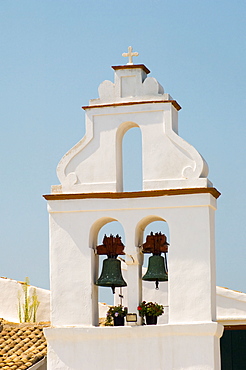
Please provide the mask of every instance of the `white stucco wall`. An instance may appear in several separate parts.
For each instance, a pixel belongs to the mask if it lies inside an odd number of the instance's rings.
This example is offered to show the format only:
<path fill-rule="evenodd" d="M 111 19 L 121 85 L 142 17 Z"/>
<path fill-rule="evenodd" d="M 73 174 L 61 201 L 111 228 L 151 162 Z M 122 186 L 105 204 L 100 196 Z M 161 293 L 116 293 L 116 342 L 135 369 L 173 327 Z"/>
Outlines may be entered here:
<path fill-rule="evenodd" d="M 217 301 L 217 317 L 218 321 L 224 325 L 246 325 L 246 294 L 244 293 L 217 286 L 216 290 L 217 294 L 216 293 Z"/>
<path fill-rule="evenodd" d="M 217 286 L 216 291 L 217 321 L 225 325 L 246 325 L 246 294 L 244 293 Z M 0 317 L 12 322 L 19 322 L 18 313 L 18 300 L 17 298 L 20 291 L 22 294 L 22 283 L 11 279 L 1 277 L 0 280 L 1 303 L 0 308 Z M 143 282 L 143 299 L 147 301 L 152 301 L 164 304 L 165 310 L 164 314 L 158 318 L 158 324 L 166 324 L 168 321 L 168 282 L 160 283 L 158 291 L 154 287 L 154 282 Z M 49 321 L 50 317 L 50 291 L 36 287 L 30 286 L 31 290 L 35 288 L 40 302 L 40 306 L 38 310 L 38 321 Z M 109 306 L 105 303 L 99 303 L 99 318 L 105 318 Z M 122 288 L 122 292 L 124 297 L 122 304 L 127 306 L 127 288 Z M 115 300 L 116 305 L 120 304 L 119 289 L 116 289 Z M 125 269 L 122 269 L 124 277 L 127 281 L 127 273 Z M 143 274 L 145 273 L 145 269 L 143 267 Z"/>
<path fill-rule="evenodd" d="M 197 150 L 178 136 L 178 111 L 180 107 L 153 78 L 147 78 L 148 71 L 144 65 L 115 67 L 115 83 L 106 81 L 99 86 L 99 99 L 92 101 L 86 108 L 86 135 L 61 160 L 56 171 L 61 184 L 52 188 L 52 194 L 47 196 L 50 225 L 51 317 L 52 327 L 44 330 L 49 344 L 48 369 L 110 369 L 114 370 L 137 369 L 193 369 L 220 370 L 219 341 L 223 329 L 216 321 L 214 219 L 217 192 L 207 178 L 208 170 L 207 164 Z M 98 233 L 103 226 L 112 221 L 117 221 L 122 225 L 125 235 L 125 262 L 127 266 L 127 305 L 130 312 L 136 312 L 138 304 L 148 293 L 151 300 L 155 294 L 142 288 L 142 255 L 140 247 L 143 241 L 143 232 L 147 225 L 155 221 L 167 221 L 170 233 L 168 293 L 163 293 L 168 304 L 164 317 L 166 324 L 153 327 L 143 327 L 139 318 L 136 325 L 119 328 L 98 328 L 98 288 L 95 284 L 98 274 L 98 258 L 96 251 Z M 142 135 L 143 190 L 151 191 L 144 194 L 122 194 L 122 140 L 125 132 L 133 127 L 139 127 Z M 155 193 L 157 189 L 176 190 L 176 192 Z"/>
<path fill-rule="evenodd" d="M 241 292 L 222 287 L 216 286 L 216 304 L 217 320 L 220 324 L 225 325 L 245 325 L 246 330 L 246 293 Z M 148 301 L 156 302 L 160 304 L 164 305 L 164 314 L 158 318 L 158 324 L 164 324 L 168 323 L 169 312 L 168 293 L 168 282 L 160 282 L 158 291 L 157 289 L 156 291 L 154 282 L 150 282 L 142 281 L 143 295 L 142 299 Z M 119 298 L 120 291 L 118 287 L 116 290 L 114 301 L 115 305 L 122 303 L 122 305 L 127 306 L 128 299 L 127 298 L 127 288 L 121 288 L 121 295 L 123 295 L 123 299 Z M 127 271 L 124 267 L 122 270 L 124 278 L 127 282 Z M 143 276 L 146 271 L 143 267 Z"/>
<path fill-rule="evenodd" d="M 181 322 L 210 321 L 216 319 L 215 298 L 215 273 L 213 221 L 213 214 L 216 207 L 216 200 L 209 194 L 192 194 L 188 195 L 164 196 L 149 198 L 103 199 L 81 199 L 61 201 L 49 201 L 49 207 L 51 231 L 51 291 L 52 325 L 95 325 L 97 316 L 95 302 L 97 302 L 97 288 L 94 284 L 97 278 L 96 259 L 94 252 L 99 230 L 106 223 L 113 220 L 118 220 L 124 228 L 126 240 L 125 256 L 128 267 L 128 302 L 129 310 L 134 311 L 142 299 L 141 294 L 141 281 L 139 273 L 141 266 L 141 258 L 139 246 L 143 231 L 147 224 L 155 220 L 166 220 L 169 226 L 170 234 L 169 265 L 169 322 Z"/>
<path fill-rule="evenodd" d="M 183 369 L 190 370 L 220 370 L 220 361 L 219 356 L 212 356 L 213 353 L 219 353 L 219 338 L 223 332 L 223 327 L 216 323 L 206 323 L 206 324 L 145 326 L 135 327 L 75 328 L 45 328 L 45 334 L 49 343 L 48 370 L 79 370 L 83 369 L 104 370 L 164 370 L 179 370 Z"/>
<path fill-rule="evenodd" d="M 72 149 L 67 152 L 58 165 L 57 172 L 61 185 L 53 187 L 53 192 L 72 193 L 84 193 L 107 191 L 116 192 L 123 191 L 122 166 L 122 140 L 125 133 L 132 127 L 139 127 L 142 135 L 142 156 L 143 190 L 201 187 L 213 186 L 207 178 L 209 166 L 196 149 L 178 135 L 178 111 L 181 107 L 168 94 L 164 94 L 163 87 L 152 77 L 147 77 L 145 67 L 140 66 L 119 68 L 115 67 L 115 82 L 105 81 L 99 86 L 99 99 L 91 100 L 89 106 L 85 107 L 86 115 L 86 134 Z"/>
<path fill-rule="evenodd" d="M 3 277 L 0 277 L 0 302 L 1 300 L 0 309 L 0 317 L 8 321 L 13 322 L 19 322 L 18 307 L 18 297 L 20 293 L 23 299 L 23 283 L 15 280 Z M 38 288 L 40 287 L 29 286 L 29 295 L 31 295 L 35 288 L 38 299 L 40 303 L 37 313 L 37 322 L 46 322 L 50 321 L 50 291 L 46 289 Z M 99 303 L 99 318 L 105 317 L 108 309 L 108 305 L 104 303 Z"/>
<path fill-rule="evenodd" d="M 73 199 L 49 201 L 49 208 L 51 227 L 51 251 L 52 323 L 54 327 L 45 331 L 49 344 L 48 369 L 78 369 L 82 361 L 91 369 L 117 369 L 119 359 L 124 347 L 128 356 L 122 360 L 124 364 L 123 369 L 130 369 L 133 364 L 135 369 L 149 369 L 155 355 L 155 370 L 160 369 L 165 356 L 166 369 L 220 369 L 219 350 L 219 339 L 223 330 L 216 322 L 216 314 L 214 240 L 214 212 L 216 208 L 216 200 L 211 194 L 185 194 L 187 195 L 164 196 L 149 198 L 103 199 Z M 125 258 L 128 269 L 127 274 L 127 287 L 128 307 L 130 312 L 136 312 L 137 304 L 143 299 L 155 300 L 161 303 L 168 301 L 168 309 L 165 316 L 160 318 L 159 324 L 165 319 L 166 324 L 144 331 L 142 327 L 110 328 L 96 328 L 97 306 L 97 288 L 94 284 L 98 275 L 96 264 L 97 257 L 94 253 L 98 233 L 103 224 L 113 220 L 118 220 L 124 228 L 126 239 Z M 159 284 L 164 298 L 162 302 L 157 298 L 153 283 L 146 283 L 142 293 L 142 282 L 139 273 L 141 269 L 141 259 L 139 247 L 145 227 L 152 221 L 158 219 L 166 220 L 170 231 L 169 266 L 169 282 Z M 151 341 L 151 353 L 141 357 L 141 362 L 135 364 L 137 351 L 148 346 Z M 97 348 L 97 359 L 93 354 L 90 348 Z M 136 343 L 136 334 L 140 339 Z M 117 356 L 112 358 L 112 351 Z M 165 288 L 169 286 L 168 295 Z M 106 361 L 110 356 L 110 364 Z"/>
<path fill-rule="evenodd" d="M 18 307 L 18 297 L 20 294 L 23 300 L 24 295 L 23 290 L 23 283 L 10 279 L 1 277 L 0 280 L 0 296 L 1 300 L 0 309 L 0 317 L 11 322 L 19 322 Z M 33 289 L 36 289 L 37 296 L 40 303 L 39 307 L 37 311 L 37 322 L 46 321 L 50 321 L 50 292 L 51 291 L 31 286 L 28 287 L 29 295 L 32 295 Z"/>

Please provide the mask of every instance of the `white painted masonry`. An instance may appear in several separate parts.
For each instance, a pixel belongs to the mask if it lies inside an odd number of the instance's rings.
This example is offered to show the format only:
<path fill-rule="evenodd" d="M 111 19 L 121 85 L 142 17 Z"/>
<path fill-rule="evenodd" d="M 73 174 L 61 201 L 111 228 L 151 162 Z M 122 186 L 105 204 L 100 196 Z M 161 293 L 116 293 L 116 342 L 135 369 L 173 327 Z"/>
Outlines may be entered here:
<path fill-rule="evenodd" d="M 50 222 L 51 319 L 52 327 L 44 330 L 49 344 L 48 369 L 81 370 L 81 368 L 106 370 L 147 369 L 159 370 L 188 369 L 220 370 L 219 340 L 224 328 L 216 322 L 215 247 L 214 242 L 214 216 L 218 192 L 207 178 L 208 168 L 202 157 L 193 147 L 178 136 L 178 111 L 180 107 L 163 89 L 155 79 L 147 77 L 148 69 L 143 65 L 115 66 L 115 82 L 105 81 L 99 87 L 99 99 L 90 101 L 90 105 L 84 108 L 86 112 L 86 136 L 66 154 L 58 165 L 57 172 L 61 185 L 53 186 L 51 195 L 46 195 Z M 168 296 L 168 315 L 166 324 L 149 327 L 142 327 L 140 320 L 133 326 L 106 328 L 98 327 L 98 289 L 95 283 L 98 276 L 98 258 L 96 251 L 98 233 L 105 224 L 115 220 L 121 222 L 125 235 L 125 257 L 127 268 L 127 300 L 129 312 L 137 312 L 137 307 L 143 298 L 142 279 L 142 253 L 139 247 L 142 243 L 144 230 L 152 221 L 166 221 L 170 232 Z M 126 131 L 135 126 L 140 128 L 142 135 L 143 191 L 136 193 L 122 193 L 122 140 Z"/>
<path fill-rule="evenodd" d="M 19 294 L 21 297 L 21 302 L 24 303 L 23 282 L 18 282 L 18 281 L 2 277 L 0 280 L 1 304 L 0 305 L 0 317 L 8 321 L 13 322 L 19 322 L 18 305 L 18 300 Z M 35 288 L 38 299 L 40 303 L 39 307 L 37 311 L 37 322 L 46 321 L 50 321 L 50 291 L 45 289 L 37 288 L 30 285 L 28 288 L 28 292 L 29 296 L 31 296 Z"/>
<path fill-rule="evenodd" d="M 81 199 L 61 201 L 57 200 L 49 201 L 49 210 L 52 228 L 51 241 L 52 248 L 50 257 L 52 274 L 51 279 L 51 296 L 55 303 L 52 302 L 51 320 L 53 325 L 61 325 L 65 323 L 69 325 L 97 325 L 96 308 L 92 300 L 97 300 L 95 281 L 91 264 L 96 262 L 97 257 L 94 253 L 100 228 L 109 221 L 116 220 L 122 224 L 125 232 L 126 245 L 125 250 L 129 273 L 129 266 L 139 267 L 141 258 L 139 246 L 141 242 L 144 228 L 150 223 L 156 220 L 166 220 L 169 226 L 170 234 L 169 263 L 169 320 L 177 322 L 215 320 L 215 297 L 214 264 L 210 266 L 210 260 L 214 261 L 213 245 L 208 249 L 213 236 L 209 230 L 209 222 L 215 210 L 215 198 L 209 194 L 192 194 L 186 195 L 117 199 Z M 141 284 L 141 279 L 134 277 L 133 285 L 129 288 L 128 295 L 129 310 L 134 312 L 140 299 L 138 289 Z M 131 308 L 129 293 L 134 295 Z M 194 229 L 198 231 L 194 236 Z M 188 301 L 184 298 L 190 296 Z M 87 303 L 83 303 L 85 298 Z"/>
<path fill-rule="evenodd" d="M 246 294 L 244 293 L 228 289 L 227 288 L 217 287 L 216 292 L 217 290 L 217 319 L 221 324 L 226 325 L 246 325 Z"/>
<path fill-rule="evenodd" d="M 78 370 L 87 369 L 95 369 L 122 370 L 128 369 L 159 370 L 190 369 L 194 370 L 207 369 L 220 369 L 219 357 L 207 356 L 208 353 L 214 353 L 219 352 L 219 338 L 223 332 L 222 326 L 212 322 L 207 323 L 184 325 L 165 325 L 137 327 L 132 327 L 78 328 L 63 328 L 65 327 L 45 329 L 45 332 L 50 344 L 50 349 L 48 357 L 48 369 L 60 369 L 67 370 L 74 369 Z"/>
<path fill-rule="evenodd" d="M 217 321 L 225 325 L 246 325 L 246 294 L 244 293 L 217 286 L 216 291 Z M 0 310 L 0 317 L 11 322 L 19 322 L 18 309 L 18 294 L 22 292 L 23 283 L 12 279 L 1 277 L 0 282 L 1 301 Z M 160 324 L 168 323 L 168 282 L 160 283 L 160 290 L 153 289 L 154 283 L 143 281 L 143 300 L 161 302 L 165 307 L 165 313 L 157 319 Z M 30 294 L 33 289 L 36 289 L 36 291 L 40 305 L 37 312 L 37 321 L 42 321 L 46 322 L 50 321 L 50 291 L 38 287 L 30 286 Z M 106 313 L 109 307 L 106 303 L 99 302 L 99 318 L 106 318 Z M 123 301 L 123 305 L 127 305 L 127 288 L 123 288 L 123 293 L 124 297 Z M 115 305 L 120 304 L 120 300 L 118 294 L 115 294 Z M 127 270 L 122 269 L 124 277 L 127 281 Z M 143 268 L 143 275 L 147 269 Z"/>
<path fill-rule="evenodd" d="M 229 326 L 238 325 L 245 325 L 246 330 L 246 294 L 244 293 L 217 286 L 216 289 L 216 304 L 217 320 L 220 324 Z M 164 305 L 164 314 L 158 318 L 158 324 L 167 324 L 169 320 L 168 292 L 168 282 L 164 282 L 160 283 L 158 290 L 154 289 L 154 282 L 149 282 L 143 281 L 142 288 L 143 299 L 147 301 L 158 302 Z M 128 299 L 127 298 L 127 288 L 122 288 L 121 292 L 123 296 L 122 302 L 119 296 L 118 292 L 116 292 L 115 297 L 115 306 L 121 303 L 125 306 L 127 306 Z M 123 268 L 123 275 L 125 280 L 127 281 L 127 270 Z M 147 269 L 143 267 L 143 276 Z"/>
<path fill-rule="evenodd" d="M 57 174 L 62 186 L 53 186 L 53 192 L 73 193 L 86 192 L 122 191 L 122 140 L 126 131 L 133 127 L 139 127 L 142 134 L 143 189 L 148 190 L 213 186 L 207 178 L 208 168 L 206 163 L 200 154 L 188 143 L 178 136 L 178 111 L 180 107 L 168 94 L 164 94 L 163 89 L 155 79 L 147 76 L 145 66 L 128 66 L 119 69 L 115 66 L 115 83 L 104 81 L 99 87 L 99 99 L 90 101 L 90 105 L 84 108 L 86 112 L 86 133 L 82 140 L 71 149 L 61 160 L 57 169 Z"/>

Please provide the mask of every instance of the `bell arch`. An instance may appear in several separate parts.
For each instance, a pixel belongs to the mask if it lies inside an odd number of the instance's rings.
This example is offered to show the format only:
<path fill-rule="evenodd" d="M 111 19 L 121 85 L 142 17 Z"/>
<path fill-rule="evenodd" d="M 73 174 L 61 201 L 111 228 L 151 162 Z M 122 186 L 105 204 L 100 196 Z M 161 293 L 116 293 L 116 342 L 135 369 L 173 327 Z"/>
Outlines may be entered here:
<path fill-rule="evenodd" d="M 159 216 L 153 215 L 149 215 L 142 219 L 136 226 L 136 237 L 135 241 L 136 245 L 141 245 L 145 242 L 147 235 L 151 232 L 155 233 L 160 232 L 166 235 L 168 243 L 169 241 L 170 243 L 170 238 L 169 229 L 167 221 L 163 218 Z M 144 256 L 142 258 L 142 263 L 146 268 L 146 258 L 143 258 Z"/>
<path fill-rule="evenodd" d="M 142 190 L 143 185 L 142 164 L 142 133 L 139 125 L 134 122 L 128 121 L 130 122 L 123 122 L 119 127 L 116 134 L 116 177 L 117 191 L 137 191 Z M 131 160 L 131 166 L 127 166 L 126 161 L 128 156 L 129 163 Z M 130 181 L 131 177 L 134 177 L 134 182 Z M 130 177 L 129 175 L 129 169 L 130 171 Z"/>
<path fill-rule="evenodd" d="M 143 242 L 144 235 L 145 231 L 148 226 L 149 225 L 156 222 L 163 222 L 167 224 L 165 225 L 168 225 L 167 220 L 159 216 L 155 215 L 148 215 L 139 221 L 136 226 L 136 235 L 135 233 L 136 238 L 135 243 L 136 241 L 136 245 L 141 245 Z M 159 231 L 161 231 L 160 229 Z"/>
<path fill-rule="evenodd" d="M 117 221 L 115 218 L 109 217 L 102 217 L 93 223 L 93 225 L 91 226 L 89 238 L 89 244 L 92 249 L 95 249 L 97 244 L 97 240 L 100 229 L 110 222 Z"/>
<path fill-rule="evenodd" d="M 92 281 L 95 283 L 101 274 L 103 262 L 108 256 L 102 255 L 98 255 L 96 252 L 96 246 L 102 244 L 103 242 L 104 235 L 116 235 L 118 234 L 121 238 L 124 245 L 125 243 L 125 234 L 124 229 L 121 223 L 116 218 L 108 217 L 102 217 L 95 222 L 92 226 L 90 232 L 90 245 L 93 250 L 94 258 L 92 258 L 92 268 L 94 280 Z M 111 289 L 100 286 L 95 286 L 97 300 L 96 304 L 99 304 L 99 318 L 100 316 L 100 303 L 98 302 L 105 303 L 111 305 L 114 303 L 114 296 L 111 291 Z M 121 288 L 116 288 L 116 294 L 118 294 Z M 121 261 L 125 260 L 121 258 L 117 258 Z"/>
<path fill-rule="evenodd" d="M 166 235 L 168 244 L 170 242 L 169 231 L 169 227 L 167 221 L 163 218 L 159 216 L 153 215 L 149 215 L 140 220 L 136 226 L 136 245 L 142 246 L 146 242 L 146 238 L 152 231 L 153 234 L 161 232 L 161 233 Z M 146 281 L 142 280 L 142 300 L 156 302 L 164 306 L 164 314 L 159 319 L 159 323 L 163 324 L 168 322 L 168 313 L 169 309 L 168 298 L 168 281 L 161 280 L 157 291 L 154 281 Z M 153 255 L 148 253 L 146 254 L 142 254 L 141 258 L 142 260 L 142 277 L 144 276 L 151 266 L 149 262 L 150 257 Z M 167 272 L 167 268 L 166 261 L 167 263 L 166 252 L 163 260 L 164 264 L 164 270 L 158 270 L 161 274 Z"/>

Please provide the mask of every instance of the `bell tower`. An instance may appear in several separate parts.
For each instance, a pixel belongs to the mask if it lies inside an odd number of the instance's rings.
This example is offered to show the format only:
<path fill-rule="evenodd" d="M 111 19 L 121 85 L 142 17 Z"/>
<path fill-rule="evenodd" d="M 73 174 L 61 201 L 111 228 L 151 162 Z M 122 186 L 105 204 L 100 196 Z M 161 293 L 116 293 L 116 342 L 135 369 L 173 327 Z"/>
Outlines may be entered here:
<path fill-rule="evenodd" d="M 52 187 L 52 193 L 44 196 L 48 203 L 50 230 L 51 327 L 45 331 L 49 346 L 48 369 L 127 369 L 207 369 L 220 369 L 219 340 L 223 329 L 216 321 L 214 220 L 216 201 L 220 194 L 208 179 L 208 166 L 197 150 L 178 135 L 178 113 L 181 107 L 163 88 L 154 77 L 148 77 L 150 70 L 144 64 L 133 64 L 132 57 L 136 55 L 129 46 L 126 56 L 130 59 L 126 65 L 114 66 L 114 82 L 104 80 L 98 88 L 99 98 L 90 100 L 89 105 L 83 107 L 86 115 L 86 134 L 61 160 L 56 169 L 60 184 Z M 129 312 L 134 313 L 142 299 L 142 253 L 139 246 L 143 244 L 143 232 L 149 223 L 161 220 L 167 222 L 170 229 L 168 275 L 168 295 L 169 313 L 168 324 L 151 327 L 142 326 L 139 318 L 136 326 L 116 327 L 98 327 L 98 269 L 97 240 L 100 229 L 110 221 L 120 221 L 125 233 L 125 259 L 127 267 L 127 291 Z M 142 135 L 142 154 L 143 192 L 123 192 L 122 157 L 122 142 L 124 134 L 132 127 L 139 127 Z"/>

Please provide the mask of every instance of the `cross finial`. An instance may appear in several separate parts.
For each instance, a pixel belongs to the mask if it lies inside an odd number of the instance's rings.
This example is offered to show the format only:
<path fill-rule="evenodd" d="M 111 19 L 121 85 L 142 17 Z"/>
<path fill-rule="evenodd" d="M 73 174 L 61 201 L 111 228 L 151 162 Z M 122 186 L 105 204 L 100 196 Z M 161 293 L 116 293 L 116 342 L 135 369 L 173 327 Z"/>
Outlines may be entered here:
<path fill-rule="evenodd" d="M 133 56 L 137 56 L 140 54 L 137 52 L 132 52 L 132 50 L 133 50 L 131 46 L 129 46 L 128 49 L 128 53 L 123 53 L 122 56 L 125 57 L 129 57 L 129 60 L 127 64 L 129 65 L 133 65 L 132 58 Z"/>

